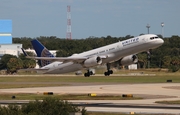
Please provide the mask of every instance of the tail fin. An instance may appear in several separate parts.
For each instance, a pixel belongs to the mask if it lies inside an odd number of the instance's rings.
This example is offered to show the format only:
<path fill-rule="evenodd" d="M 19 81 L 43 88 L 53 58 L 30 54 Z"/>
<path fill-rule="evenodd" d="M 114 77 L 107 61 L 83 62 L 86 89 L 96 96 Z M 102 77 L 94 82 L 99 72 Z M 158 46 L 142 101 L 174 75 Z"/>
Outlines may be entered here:
<path fill-rule="evenodd" d="M 31 43 L 33 46 L 34 50 L 35 50 L 38 57 L 54 57 L 54 55 L 50 53 L 48 49 L 37 40 L 35 39 L 31 41 Z M 42 67 L 51 63 L 53 63 L 51 61 L 47 60 L 38 60 L 38 63 L 40 67 Z"/>

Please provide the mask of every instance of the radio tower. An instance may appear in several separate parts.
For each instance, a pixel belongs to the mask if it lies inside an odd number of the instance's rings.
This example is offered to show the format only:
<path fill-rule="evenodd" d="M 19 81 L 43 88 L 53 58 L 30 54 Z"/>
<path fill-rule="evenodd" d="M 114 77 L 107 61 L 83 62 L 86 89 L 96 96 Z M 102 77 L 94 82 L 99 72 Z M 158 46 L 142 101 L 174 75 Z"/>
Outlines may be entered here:
<path fill-rule="evenodd" d="M 66 38 L 70 40 L 72 39 L 71 28 L 71 19 L 70 6 L 67 6 L 67 29 Z"/>

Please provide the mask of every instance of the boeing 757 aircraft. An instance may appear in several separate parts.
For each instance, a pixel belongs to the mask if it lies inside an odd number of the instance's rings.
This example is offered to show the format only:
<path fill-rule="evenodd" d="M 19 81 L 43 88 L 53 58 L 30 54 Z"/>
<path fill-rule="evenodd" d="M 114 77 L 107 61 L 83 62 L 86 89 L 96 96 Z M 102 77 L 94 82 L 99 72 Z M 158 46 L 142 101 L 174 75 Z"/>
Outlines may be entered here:
<path fill-rule="evenodd" d="M 87 73 L 84 74 L 85 77 L 89 77 L 92 73 L 89 68 L 91 68 L 99 65 L 106 64 L 107 66 L 107 71 L 103 73 L 106 76 L 110 76 L 108 75 L 113 74 L 113 72 L 110 68 L 110 63 L 114 62 L 115 61 L 119 61 L 120 66 L 121 65 L 129 65 L 137 62 L 138 60 L 136 54 L 145 51 L 149 51 L 149 49 L 153 49 L 158 47 L 162 45 L 164 41 L 156 35 L 152 34 L 145 34 L 147 35 L 143 35 L 136 37 L 132 38 L 105 46 L 95 49 L 81 53 L 72 55 L 73 56 L 65 57 L 55 57 L 47 50 L 45 46 L 42 45 L 39 41 L 35 39 L 31 41 L 32 44 L 36 52 L 38 57 L 31 57 L 27 56 L 23 49 L 23 53 L 28 57 L 26 58 L 31 58 L 39 60 L 40 68 L 35 70 L 37 70 L 37 72 L 41 72 L 47 74 L 59 74 L 78 71 L 78 70 L 87 69 Z"/>

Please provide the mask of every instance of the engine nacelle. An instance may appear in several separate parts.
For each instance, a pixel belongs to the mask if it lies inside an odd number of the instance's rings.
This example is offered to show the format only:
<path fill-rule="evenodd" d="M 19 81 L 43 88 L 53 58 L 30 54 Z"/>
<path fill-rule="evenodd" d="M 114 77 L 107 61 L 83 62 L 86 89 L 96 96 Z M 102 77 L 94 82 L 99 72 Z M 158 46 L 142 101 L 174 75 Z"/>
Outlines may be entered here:
<path fill-rule="evenodd" d="M 87 67 L 91 67 L 96 66 L 102 64 L 102 60 L 99 56 L 96 56 L 89 58 L 84 61 L 84 66 Z"/>
<path fill-rule="evenodd" d="M 138 57 L 135 55 L 130 55 L 125 57 L 124 56 L 121 60 L 120 58 L 120 63 L 118 64 L 126 66 L 129 65 L 133 64 L 138 62 Z"/>

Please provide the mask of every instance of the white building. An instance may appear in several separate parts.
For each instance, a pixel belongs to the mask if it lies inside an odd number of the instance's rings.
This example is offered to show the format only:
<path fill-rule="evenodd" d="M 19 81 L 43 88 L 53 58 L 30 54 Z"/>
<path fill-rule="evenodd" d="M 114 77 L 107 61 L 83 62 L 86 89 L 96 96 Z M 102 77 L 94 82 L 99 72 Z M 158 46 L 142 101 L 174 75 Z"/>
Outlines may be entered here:
<path fill-rule="evenodd" d="M 128 69 L 131 70 L 137 70 L 137 64 L 130 64 L 132 65 L 128 65 Z"/>
<path fill-rule="evenodd" d="M 4 54 L 8 54 L 13 55 L 18 57 L 19 55 L 22 51 L 21 52 L 22 44 L 0 44 L 0 56 L 1 58 Z"/>

